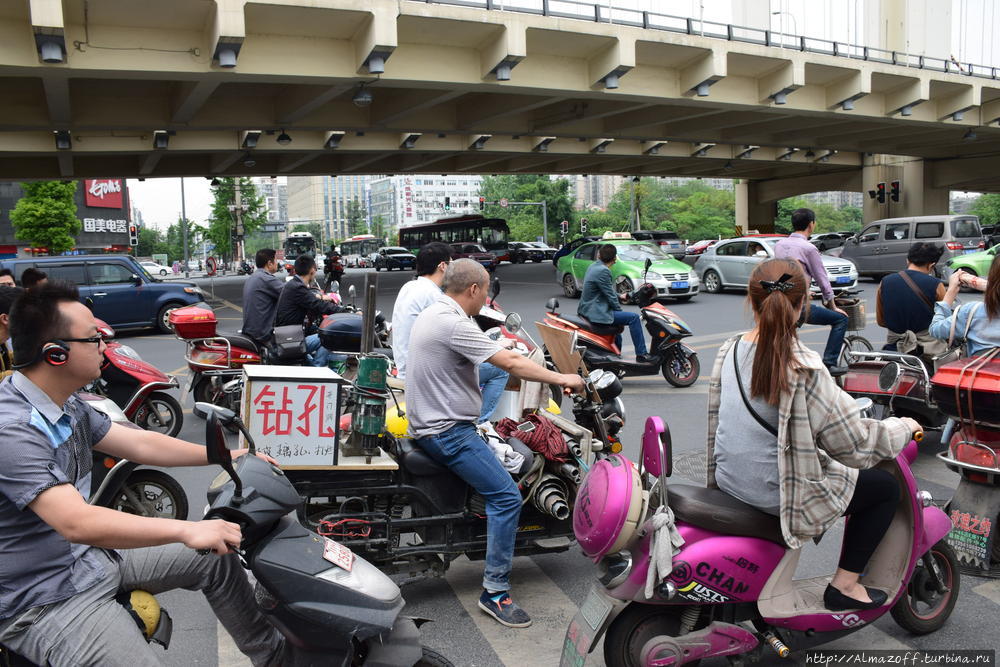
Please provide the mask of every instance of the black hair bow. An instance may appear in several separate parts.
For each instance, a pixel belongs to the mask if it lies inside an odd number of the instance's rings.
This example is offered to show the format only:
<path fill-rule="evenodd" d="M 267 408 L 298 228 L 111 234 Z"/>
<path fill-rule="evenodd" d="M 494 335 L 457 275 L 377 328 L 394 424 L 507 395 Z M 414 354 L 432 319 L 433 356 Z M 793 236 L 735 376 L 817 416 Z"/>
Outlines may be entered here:
<path fill-rule="evenodd" d="M 790 282 L 792 275 L 785 273 L 780 276 L 776 281 L 771 281 L 761 280 L 760 284 L 769 294 L 778 291 L 783 293 L 793 289 L 794 283 Z"/>

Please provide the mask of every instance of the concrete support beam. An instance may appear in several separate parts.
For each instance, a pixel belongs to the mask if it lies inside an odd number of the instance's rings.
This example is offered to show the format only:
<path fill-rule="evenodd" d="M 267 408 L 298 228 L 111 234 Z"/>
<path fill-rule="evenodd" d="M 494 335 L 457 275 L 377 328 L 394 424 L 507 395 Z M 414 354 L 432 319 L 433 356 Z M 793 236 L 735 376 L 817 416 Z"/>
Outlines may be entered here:
<path fill-rule="evenodd" d="M 171 117 L 171 124 L 186 124 L 190 122 L 215 91 L 221 82 L 217 80 L 202 80 L 195 82 L 185 82 L 180 84 L 175 92 Z"/>
<path fill-rule="evenodd" d="M 486 43 L 480 51 L 480 71 L 483 79 L 495 79 L 494 72 L 498 66 L 505 63 L 512 68 L 527 56 L 527 35 L 525 23 L 512 19 L 504 22 L 501 30 L 493 40 Z"/>
<path fill-rule="evenodd" d="M 860 70 L 826 86 L 825 92 L 827 109 L 833 109 L 840 108 L 844 102 L 852 102 L 871 93 L 871 70 Z"/>
<path fill-rule="evenodd" d="M 411 115 L 448 102 L 462 96 L 465 91 L 451 90 L 418 90 L 389 97 L 385 104 L 378 99 L 371 112 L 370 121 L 373 126 L 385 126 L 390 125 Z"/>
<path fill-rule="evenodd" d="M 564 101 L 565 97 L 514 95 L 484 95 L 469 101 L 457 109 L 457 125 L 459 129 L 467 130 L 486 123 L 492 123 L 502 118 L 527 112 Z"/>
<path fill-rule="evenodd" d="M 753 230 L 762 233 L 771 233 L 774 229 L 774 221 L 777 216 L 777 201 L 760 201 L 758 194 L 758 183 L 744 180 L 740 180 L 734 183 L 735 193 L 735 223 L 738 233 L 743 234 L 749 233 Z"/>
<path fill-rule="evenodd" d="M 221 46 L 232 48 L 238 55 L 246 36 L 245 7 L 247 0 L 216 0 L 211 33 L 211 44 L 213 59 Z"/>
<path fill-rule="evenodd" d="M 218 174 L 223 173 L 243 157 L 245 151 L 235 151 L 230 153 L 217 155 L 211 159 L 209 170 L 210 174 Z"/>
<path fill-rule="evenodd" d="M 893 115 L 900 112 L 905 107 L 912 107 L 930 99 L 930 83 L 929 79 L 914 79 L 909 83 L 903 85 L 890 92 L 886 93 L 884 97 L 884 115 Z"/>
<path fill-rule="evenodd" d="M 606 88 L 605 80 L 608 75 L 613 75 L 617 78 L 622 77 L 635 67 L 635 37 L 619 37 L 607 48 L 589 60 L 588 65 L 589 80 L 593 89 L 601 90 Z M 618 87 L 616 81 L 614 87 Z"/>
<path fill-rule="evenodd" d="M 153 173 L 156 166 L 159 162 L 163 154 L 163 151 L 153 151 L 148 153 L 141 159 L 141 163 L 139 169 L 139 174 L 142 176 L 147 176 Z"/>
<path fill-rule="evenodd" d="M 331 101 L 355 88 L 356 84 L 352 82 L 338 84 L 331 86 L 303 86 L 297 87 L 276 101 L 276 118 L 277 124 L 292 124 L 297 122 Z"/>
<path fill-rule="evenodd" d="M 68 127 L 71 122 L 70 96 L 68 78 L 64 76 L 57 77 L 47 77 L 42 80 L 50 123 L 59 128 Z"/>
<path fill-rule="evenodd" d="M 682 94 L 689 96 L 697 95 L 697 87 L 701 84 L 713 85 L 727 75 L 727 57 L 726 52 L 723 48 L 713 49 L 700 58 L 679 72 L 679 89 Z"/>
<path fill-rule="evenodd" d="M 312 152 L 296 155 L 290 155 L 279 158 L 278 165 L 278 171 L 282 173 L 287 173 L 292 172 L 302 166 L 314 160 L 324 154 L 319 152 Z"/>
<path fill-rule="evenodd" d="M 849 171 L 761 181 L 754 184 L 756 188 L 759 201 L 775 201 L 802 194 L 826 191 L 862 191 L 862 172 L 859 168 Z"/>
<path fill-rule="evenodd" d="M 936 101 L 936 110 L 935 117 L 939 120 L 946 120 L 958 113 L 963 113 L 975 107 L 981 106 L 982 90 L 980 85 L 971 84 L 966 86 L 965 85 L 963 90 L 948 97 L 938 98 Z"/>
<path fill-rule="evenodd" d="M 419 172 L 432 165 L 444 161 L 452 159 L 461 154 L 456 152 L 448 152 L 440 154 L 426 154 L 419 156 L 412 160 L 406 160 L 406 164 L 402 167 L 401 171 L 406 172 Z"/>
<path fill-rule="evenodd" d="M 364 167 L 384 159 L 388 154 L 380 152 L 373 155 L 368 155 L 355 160 L 343 169 L 344 172 L 358 173 Z"/>
<path fill-rule="evenodd" d="M 59 152 L 57 156 L 60 175 L 65 178 L 72 177 L 74 174 L 73 157 L 70 152 Z"/>
<path fill-rule="evenodd" d="M 793 61 L 785 64 L 773 72 L 758 79 L 758 98 L 762 104 L 774 103 L 779 104 L 780 96 L 789 94 L 805 85 L 805 66 L 803 61 Z"/>
<path fill-rule="evenodd" d="M 986 126 L 1000 120 L 1000 98 L 982 102 L 980 112 L 980 126 Z"/>
<path fill-rule="evenodd" d="M 354 37 L 356 73 L 365 77 L 370 75 L 368 63 L 370 58 L 374 55 L 380 55 L 386 61 L 398 45 L 397 18 L 399 12 L 396 3 L 385 0 L 368 0 L 365 4 L 367 9 L 371 12 L 371 18 L 360 27 Z"/>

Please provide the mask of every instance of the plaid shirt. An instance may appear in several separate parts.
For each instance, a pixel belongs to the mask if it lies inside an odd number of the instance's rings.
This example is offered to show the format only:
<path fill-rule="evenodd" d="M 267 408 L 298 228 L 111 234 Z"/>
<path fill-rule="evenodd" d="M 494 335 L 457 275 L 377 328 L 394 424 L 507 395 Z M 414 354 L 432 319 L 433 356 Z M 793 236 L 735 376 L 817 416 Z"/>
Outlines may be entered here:
<path fill-rule="evenodd" d="M 785 542 L 792 548 L 799 548 L 804 541 L 822 534 L 843 514 L 853 495 L 859 469 L 871 467 L 883 460 L 895 457 L 910 440 L 911 433 L 900 419 L 890 418 L 881 421 L 861 418 L 854 399 L 840 388 L 826 370 L 819 355 L 796 341 L 795 357 L 802 370 L 790 370 L 790 391 L 782 395 L 779 402 L 778 444 L 779 452 L 780 521 Z M 718 420 L 722 365 L 729 350 L 738 337 L 733 337 L 723 345 L 716 360 L 709 387 L 708 435 L 707 444 L 707 486 L 716 488 L 714 446 Z"/>

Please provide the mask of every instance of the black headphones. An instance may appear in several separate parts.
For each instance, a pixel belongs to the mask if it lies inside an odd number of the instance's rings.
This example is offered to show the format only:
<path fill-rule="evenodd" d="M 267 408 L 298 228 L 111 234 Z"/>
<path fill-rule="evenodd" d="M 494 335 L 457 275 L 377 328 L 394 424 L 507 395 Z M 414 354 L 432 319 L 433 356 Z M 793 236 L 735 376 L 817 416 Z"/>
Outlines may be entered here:
<path fill-rule="evenodd" d="M 61 340 L 55 339 L 45 343 L 35 357 L 27 362 L 12 365 L 12 369 L 20 369 L 28 367 L 40 360 L 43 360 L 50 365 L 58 367 L 63 365 L 68 361 L 70 348 L 67 343 Z"/>

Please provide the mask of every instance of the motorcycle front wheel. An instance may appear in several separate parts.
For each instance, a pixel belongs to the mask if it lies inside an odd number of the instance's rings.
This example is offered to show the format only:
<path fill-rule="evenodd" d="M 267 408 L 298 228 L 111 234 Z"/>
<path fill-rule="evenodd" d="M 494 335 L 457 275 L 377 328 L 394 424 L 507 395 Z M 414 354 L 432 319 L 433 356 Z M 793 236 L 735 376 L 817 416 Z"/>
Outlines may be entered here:
<path fill-rule="evenodd" d="M 679 344 L 669 351 L 667 357 L 663 362 L 661 369 L 663 376 L 668 383 L 676 387 L 688 387 L 696 382 L 700 374 L 700 363 L 696 353 L 687 355 Z"/>
<path fill-rule="evenodd" d="M 138 469 L 129 476 L 114 502 L 112 508 L 124 512 L 141 516 L 186 520 L 188 516 L 188 502 L 185 492 L 178 482 L 162 471 L 149 469 Z"/>
<path fill-rule="evenodd" d="M 633 602 L 620 614 L 616 617 L 608 629 L 604 639 L 604 654 L 605 664 L 623 667 L 638 667 L 643 664 L 640 653 L 645 643 L 659 635 L 678 636 L 680 632 L 680 618 L 681 608 L 637 603 Z M 683 664 L 693 667 L 700 661 L 691 661 Z"/>
<path fill-rule="evenodd" d="M 138 408 L 132 420 L 137 425 L 142 429 L 154 431 L 174 437 L 180 432 L 183 424 L 183 413 L 180 403 L 172 396 L 163 392 L 153 392 Z"/>
<path fill-rule="evenodd" d="M 944 593 L 939 593 L 933 583 L 933 576 L 928 572 L 923 558 L 918 561 L 911 578 L 904 593 L 891 609 L 891 615 L 894 621 L 905 630 L 918 635 L 927 634 L 941 628 L 950 616 L 958 599 L 960 587 L 960 575 L 958 562 L 953 550 L 945 540 L 941 540 L 931 547 L 929 553 L 941 574 L 943 584 L 948 590 Z"/>

